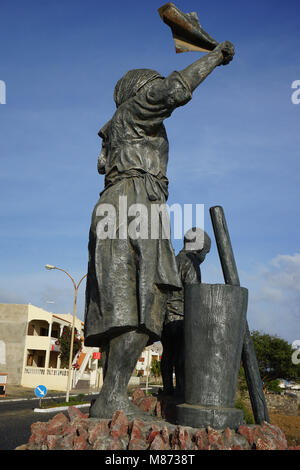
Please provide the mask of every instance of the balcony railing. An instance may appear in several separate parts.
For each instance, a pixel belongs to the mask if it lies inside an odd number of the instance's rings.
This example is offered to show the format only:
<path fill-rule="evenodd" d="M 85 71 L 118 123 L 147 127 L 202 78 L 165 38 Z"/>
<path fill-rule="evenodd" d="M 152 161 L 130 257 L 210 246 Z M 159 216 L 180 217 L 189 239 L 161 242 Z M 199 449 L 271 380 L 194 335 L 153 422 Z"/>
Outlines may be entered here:
<path fill-rule="evenodd" d="M 48 368 L 46 369 L 44 368 L 27 366 L 24 369 L 24 374 L 41 375 L 63 376 L 67 376 L 68 374 L 68 369 L 62 369 Z"/>
<path fill-rule="evenodd" d="M 48 368 L 47 371 L 47 375 L 60 376 L 67 376 L 68 374 L 68 369 L 60 369 Z"/>

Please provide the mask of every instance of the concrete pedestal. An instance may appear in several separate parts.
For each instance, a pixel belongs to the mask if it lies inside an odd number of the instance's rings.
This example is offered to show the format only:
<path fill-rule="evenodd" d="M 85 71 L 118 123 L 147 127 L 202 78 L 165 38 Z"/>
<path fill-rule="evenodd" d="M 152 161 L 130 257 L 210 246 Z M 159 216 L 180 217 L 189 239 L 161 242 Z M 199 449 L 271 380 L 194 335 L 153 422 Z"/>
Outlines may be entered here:
<path fill-rule="evenodd" d="M 243 411 L 235 408 L 208 407 L 193 405 L 185 404 L 177 405 L 177 423 L 181 425 L 197 428 L 205 428 L 209 426 L 215 429 L 224 429 L 228 427 L 234 429 L 243 424 L 244 418 Z"/>

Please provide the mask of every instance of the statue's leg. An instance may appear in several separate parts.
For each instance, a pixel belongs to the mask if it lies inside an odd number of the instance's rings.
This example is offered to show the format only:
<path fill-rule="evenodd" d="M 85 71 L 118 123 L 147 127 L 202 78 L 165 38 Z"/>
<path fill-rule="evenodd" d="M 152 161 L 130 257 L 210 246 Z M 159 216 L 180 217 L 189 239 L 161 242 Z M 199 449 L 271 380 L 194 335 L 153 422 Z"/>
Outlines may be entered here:
<path fill-rule="evenodd" d="M 139 410 L 129 400 L 127 394 L 127 388 L 129 380 L 139 358 L 149 338 L 148 334 L 140 333 L 134 330 L 122 334 L 112 339 L 109 343 L 109 348 L 105 350 L 108 351 L 107 366 L 103 385 L 98 397 L 91 409 L 90 413 L 90 417 L 111 418 L 114 412 L 118 410 L 123 410 L 127 415 L 138 414 Z"/>
<path fill-rule="evenodd" d="M 161 362 L 161 369 L 163 384 L 163 392 L 168 395 L 172 395 L 174 391 L 173 382 L 173 353 L 172 355 L 173 350 L 172 323 L 168 323 L 164 327 L 161 340 L 162 342 L 163 350 Z"/>

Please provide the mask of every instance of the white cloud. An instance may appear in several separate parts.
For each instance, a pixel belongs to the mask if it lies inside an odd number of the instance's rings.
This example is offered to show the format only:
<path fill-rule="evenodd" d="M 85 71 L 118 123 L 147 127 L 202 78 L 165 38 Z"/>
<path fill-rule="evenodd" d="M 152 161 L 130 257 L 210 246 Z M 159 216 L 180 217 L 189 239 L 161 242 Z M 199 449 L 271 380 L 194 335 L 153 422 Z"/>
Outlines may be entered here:
<path fill-rule="evenodd" d="M 296 253 L 292 255 L 286 254 L 282 255 L 280 254 L 271 260 L 267 265 L 258 267 L 255 272 L 244 276 L 249 288 L 249 303 L 248 314 L 250 327 L 272 334 L 276 334 L 292 342 L 300 338 L 300 254 Z"/>

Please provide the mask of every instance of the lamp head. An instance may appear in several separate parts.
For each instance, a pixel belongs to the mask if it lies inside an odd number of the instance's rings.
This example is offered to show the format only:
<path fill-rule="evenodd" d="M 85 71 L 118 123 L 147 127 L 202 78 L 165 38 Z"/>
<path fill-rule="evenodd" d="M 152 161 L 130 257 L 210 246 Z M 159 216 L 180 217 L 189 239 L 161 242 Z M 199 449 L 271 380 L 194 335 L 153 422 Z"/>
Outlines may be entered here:
<path fill-rule="evenodd" d="M 55 266 L 54 266 L 47 264 L 46 263 L 45 267 L 48 271 L 49 270 L 55 269 Z"/>

